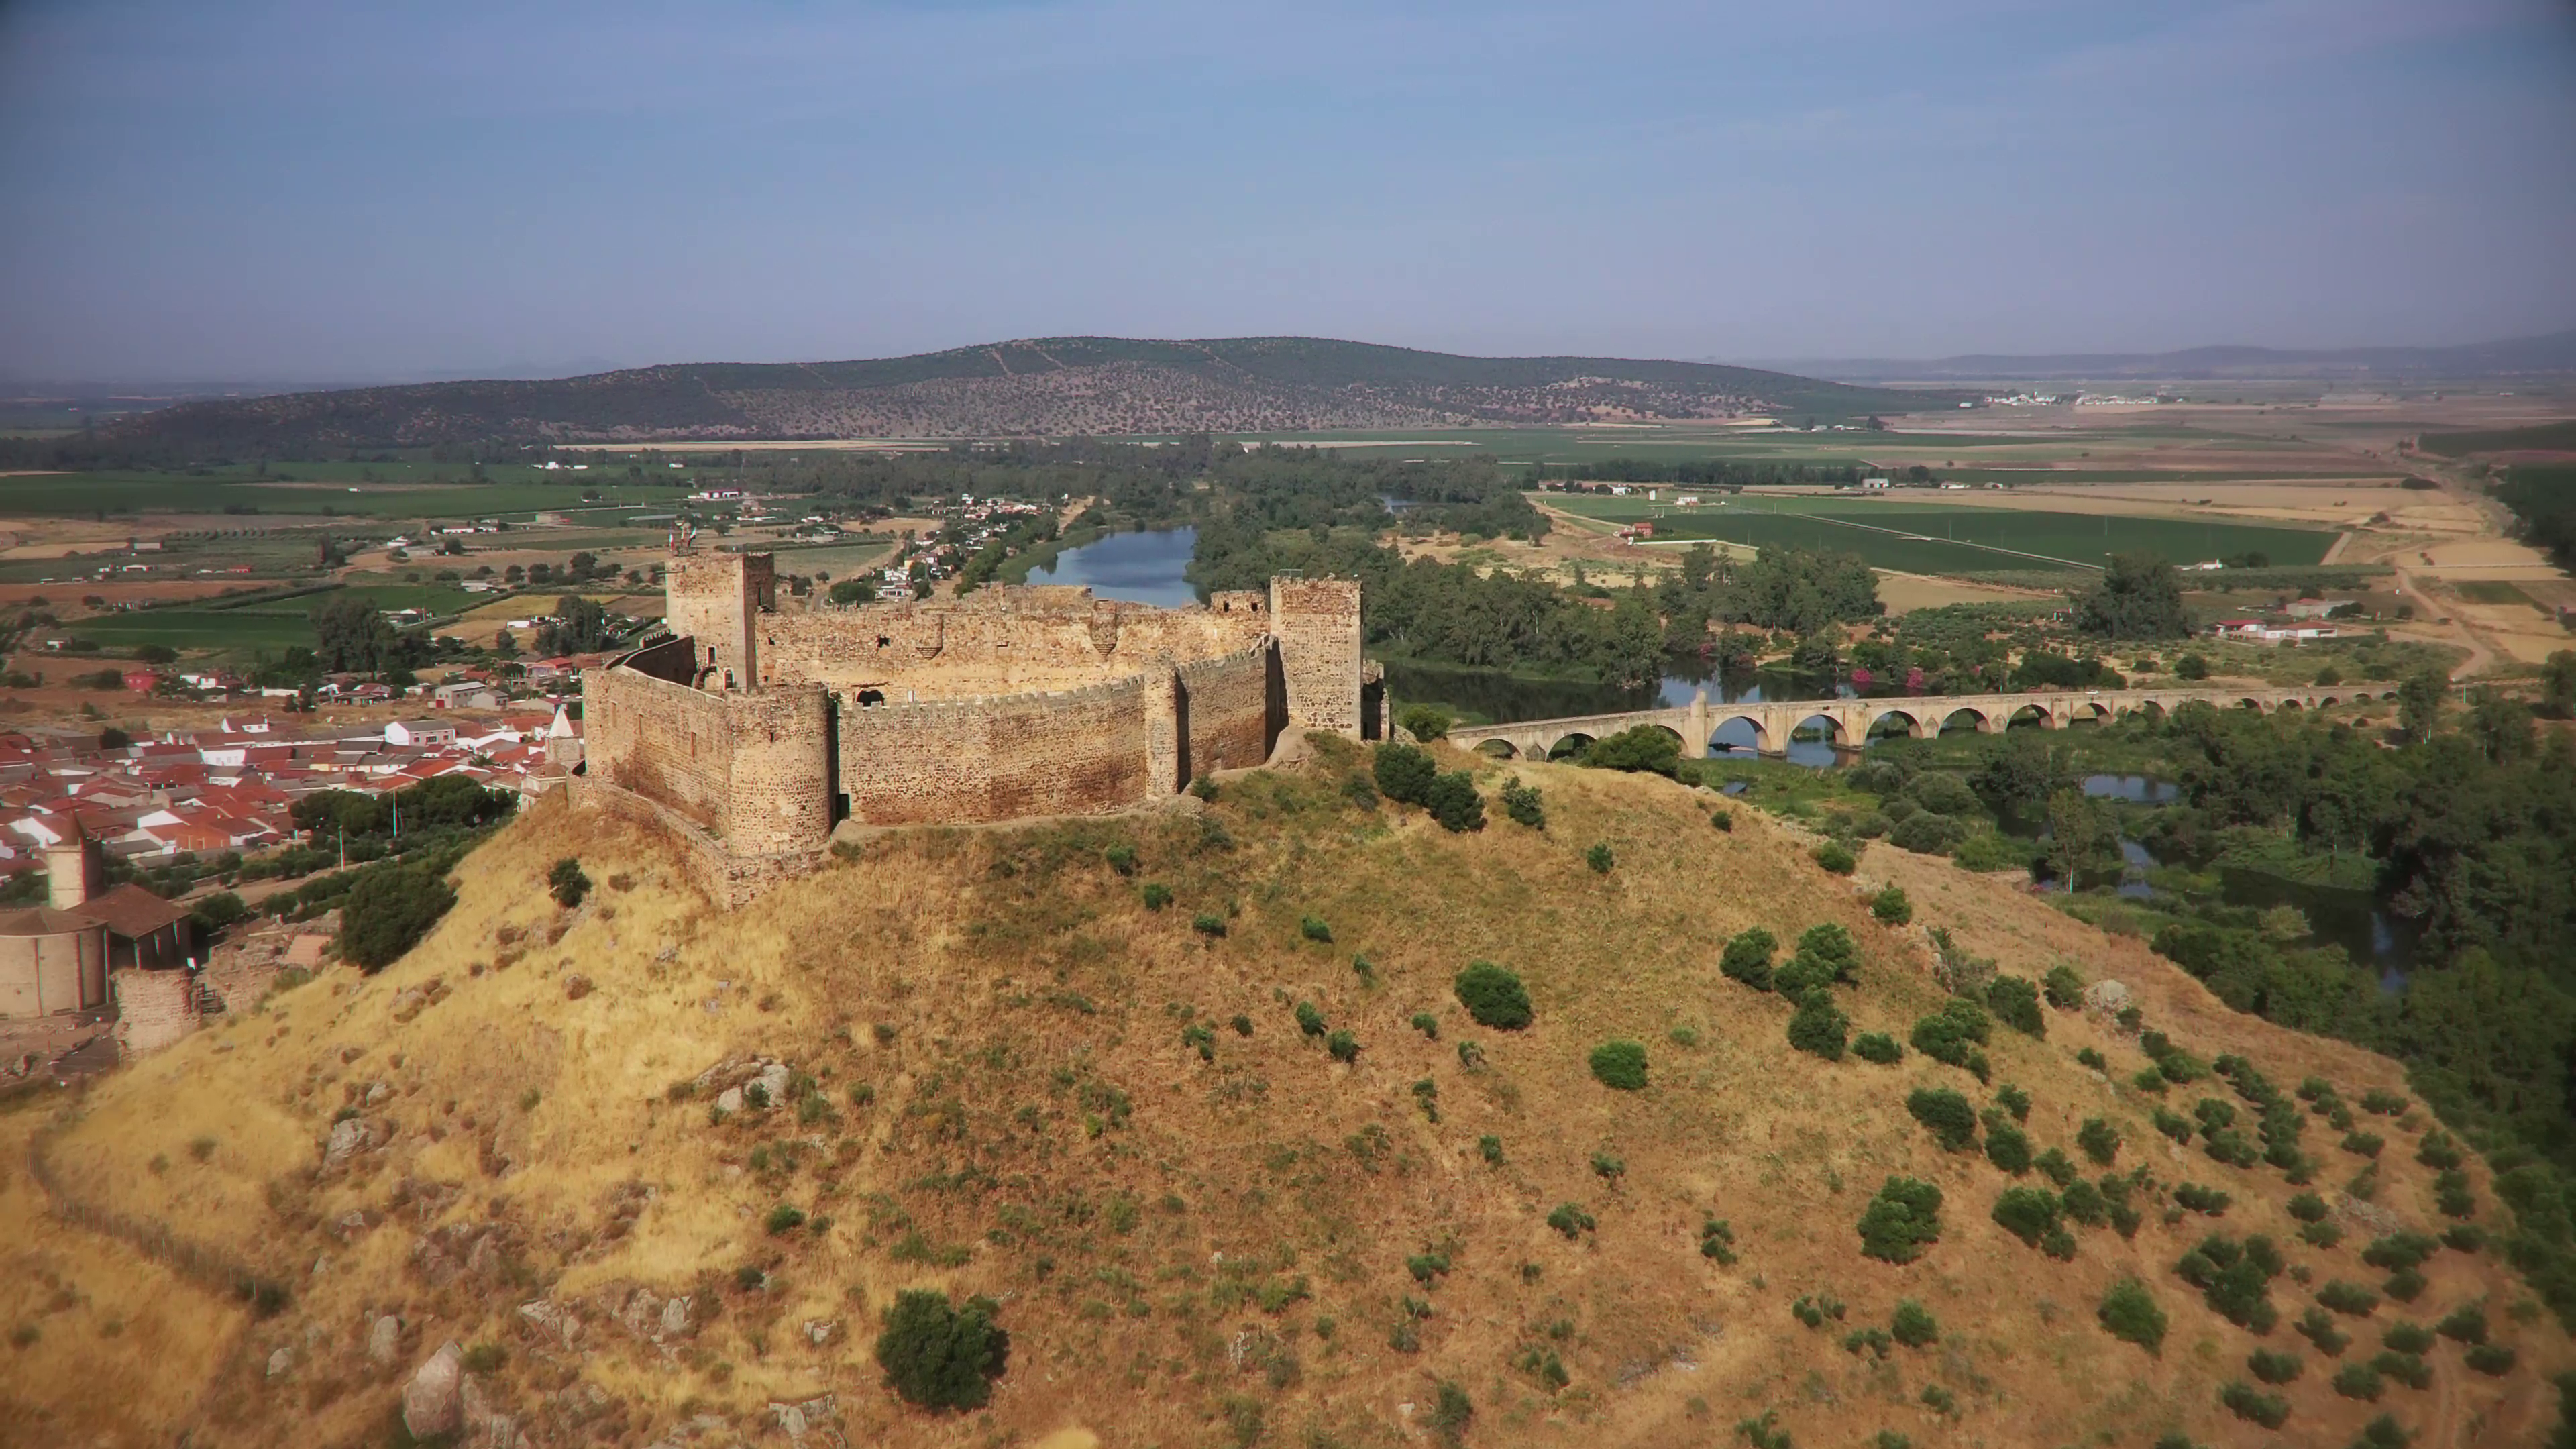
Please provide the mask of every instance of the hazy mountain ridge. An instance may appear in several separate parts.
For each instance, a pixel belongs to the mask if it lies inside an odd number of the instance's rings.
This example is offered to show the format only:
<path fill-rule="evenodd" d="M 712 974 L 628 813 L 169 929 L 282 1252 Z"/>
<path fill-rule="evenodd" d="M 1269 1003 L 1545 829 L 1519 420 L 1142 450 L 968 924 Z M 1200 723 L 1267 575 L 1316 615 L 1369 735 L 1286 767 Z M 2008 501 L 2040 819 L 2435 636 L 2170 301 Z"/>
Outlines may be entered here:
<path fill-rule="evenodd" d="M 308 446 L 391 446 L 506 438 L 580 442 L 818 437 L 929 437 L 1287 431 L 1710 418 L 1770 414 L 1841 417 L 1904 410 L 1940 400 L 1721 364 L 1583 357 L 1479 358 L 1325 339 L 1275 338 L 1163 341 L 1106 338 L 1028 339 L 897 358 L 784 364 L 674 364 L 556 380 L 444 382 L 185 403 L 116 425 L 119 437 L 243 450 Z"/>

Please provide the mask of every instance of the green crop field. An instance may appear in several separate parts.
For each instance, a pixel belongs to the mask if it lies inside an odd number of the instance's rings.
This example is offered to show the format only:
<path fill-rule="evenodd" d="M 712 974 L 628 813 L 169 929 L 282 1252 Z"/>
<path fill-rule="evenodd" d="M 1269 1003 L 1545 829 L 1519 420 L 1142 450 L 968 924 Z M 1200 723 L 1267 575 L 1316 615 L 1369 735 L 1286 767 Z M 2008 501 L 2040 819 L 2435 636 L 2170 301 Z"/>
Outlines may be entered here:
<path fill-rule="evenodd" d="M 307 600 L 292 600 L 265 607 L 219 610 L 178 607 L 98 616 L 74 621 L 64 631 L 116 650 L 157 643 L 179 651 L 211 651 L 220 658 L 245 659 L 262 652 L 273 655 L 290 646 L 312 647 L 316 643 Z"/>
<path fill-rule="evenodd" d="M 2111 553 L 2145 549 L 2181 563 L 2261 551 L 2278 566 L 2318 563 L 2336 535 L 2318 530 L 2171 519 L 1863 500 L 1846 496 L 1747 495 L 1686 510 L 1634 498 L 1548 497 L 1548 503 L 1570 513 L 1611 522 L 1654 517 L 1657 540 L 1711 539 L 1740 544 L 1826 548 L 1858 553 L 1875 567 L 1927 573 L 1958 573 L 2055 564 L 2099 569 Z"/>
<path fill-rule="evenodd" d="M 2545 612 L 2551 612 L 2513 582 L 2496 580 L 2466 580 L 2452 582 L 2451 587 L 2468 601 L 2486 605 L 2526 605 Z"/>
<path fill-rule="evenodd" d="M 549 510 L 570 513 L 578 520 L 613 526 L 637 511 L 669 512 L 688 490 L 673 485 L 683 474 L 648 484 L 631 481 L 622 470 L 578 473 L 515 465 L 487 467 L 485 481 L 473 481 L 465 465 L 422 462 L 326 462 L 280 465 L 264 476 L 247 466 L 230 466 L 183 473 L 110 470 L 0 478 L 0 515 L 86 517 L 148 512 L 265 514 L 306 518 L 333 514 L 372 519 L 475 518 Z M 587 504 L 580 495 L 597 489 L 602 499 Z"/>

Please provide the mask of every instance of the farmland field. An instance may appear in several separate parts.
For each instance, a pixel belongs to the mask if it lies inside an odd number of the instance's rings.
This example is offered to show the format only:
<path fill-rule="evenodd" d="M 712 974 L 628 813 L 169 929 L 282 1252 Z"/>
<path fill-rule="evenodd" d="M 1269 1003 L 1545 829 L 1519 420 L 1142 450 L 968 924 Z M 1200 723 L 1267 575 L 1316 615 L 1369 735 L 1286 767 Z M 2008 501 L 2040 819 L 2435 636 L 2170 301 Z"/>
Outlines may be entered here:
<path fill-rule="evenodd" d="M 326 514 L 378 518 L 465 518 L 558 509 L 600 524 L 615 524 L 640 508 L 667 512 L 686 490 L 659 479 L 651 486 L 628 480 L 622 471 L 593 475 L 506 465 L 487 468 L 485 482 L 472 482 L 464 465 L 392 462 L 290 464 L 264 476 L 240 466 L 205 469 L 193 474 L 113 470 L 0 477 L 0 516 L 92 517 L 115 513 L 252 514 L 309 517 Z M 596 504 L 586 504 L 580 494 L 594 488 L 604 496 Z"/>
<path fill-rule="evenodd" d="M 65 632 L 118 649 L 157 643 L 179 651 L 211 651 L 222 657 L 245 659 L 259 652 L 275 654 L 290 646 L 312 647 L 316 638 L 310 619 L 311 601 L 298 599 L 267 606 L 229 610 L 174 608 L 105 615 L 77 620 L 66 626 Z"/>
<path fill-rule="evenodd" d="M 1711 539 L 1752 546 L 1775 545 L 1856 551 L 1874 566 L 1923 573 L 1958 573 L 2047 564 L 2100 568 L 2111 553 L 2144 549 L 2181 563 L 2261 551 L 2277 566 L 2319 563 L 2336 535 L 2329 531 L 2219 522 L 1859 500 L 1846 497 L 1744 495 L 1689 510 L 1632 498 L 1548 497 L 1550 507 L 1610 523 L 1653 517 L 1657 541 Z"/>

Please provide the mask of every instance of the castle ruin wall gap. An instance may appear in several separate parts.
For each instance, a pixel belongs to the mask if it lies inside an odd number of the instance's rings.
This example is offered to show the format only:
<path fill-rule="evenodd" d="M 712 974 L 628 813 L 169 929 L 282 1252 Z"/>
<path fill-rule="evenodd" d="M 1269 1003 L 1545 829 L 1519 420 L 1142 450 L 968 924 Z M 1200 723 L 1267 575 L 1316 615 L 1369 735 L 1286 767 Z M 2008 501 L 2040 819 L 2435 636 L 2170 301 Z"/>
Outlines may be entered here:
<path fill-rule="evenodd" d="M 584 678 L 586 801 L 617 791 L 651 803 L 653 817 L 700 834 L 694 847 L 711 861 L 730 905 L 781 872 L 776 862 L 819 853 L 842 818 L 867 826 L 976 823 L 1125 811 L 1175 794 L 1201 773 L 1263 764 L 1288 730 L 1327 730 L 1358 739 L 1382 734 L 1360 650 L 1360 589 L 1356 580 L 1275 578 L 1266 591 L 1220 591 L 1204 606 L 1174 610 L 1093 598 L 1087 589 L 1043 586 L 987 588 L 965 597 L 836 608 L 791 598 L 781 607 L 772 555 L 714 552 L 677 554 L 666 573 L 669 633 Z"/>

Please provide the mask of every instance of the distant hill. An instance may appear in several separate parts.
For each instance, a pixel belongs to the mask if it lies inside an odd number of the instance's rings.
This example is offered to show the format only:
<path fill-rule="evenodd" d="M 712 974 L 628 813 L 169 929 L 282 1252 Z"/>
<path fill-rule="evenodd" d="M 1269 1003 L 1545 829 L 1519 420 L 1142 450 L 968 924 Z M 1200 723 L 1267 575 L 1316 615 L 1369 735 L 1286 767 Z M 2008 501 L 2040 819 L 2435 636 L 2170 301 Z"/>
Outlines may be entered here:
<path fill-rule="evenodd" d="M 1778 414 L 1838 418 L 1923 407 L 1927 398 L 1732 366 L 1584 357 L 1477 358 L 1326 339 L 1265 338 L 1188 341 L 1053 337 L 886 359 L 798 364 L 674 364 L 556 380 L 443 382 L 185 403 L 117 424 L 119 439 L 245 452 L 313 447 L 392 446 L 514 438 L 575 442 L 828 437 L 960 437 L 1098 435 L 1553 424 Z"/>
<path fill-rule="evenodd" d="M 2576 328 L 2547 335 L 2451 347 L 2372 347 L 2320 350 L 2217 346 L 2162 353 L 1974 354 L 1934 359 L 1809 359 L 1780 365 L 1854 384 L 2019 379 L 2202 379 L 2311 378 L 2338 380 L 2463 379 L 2576 374 Z"/>

